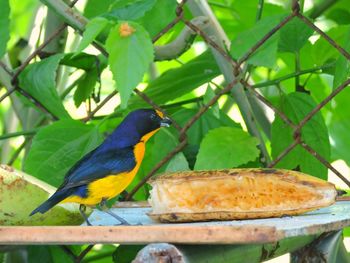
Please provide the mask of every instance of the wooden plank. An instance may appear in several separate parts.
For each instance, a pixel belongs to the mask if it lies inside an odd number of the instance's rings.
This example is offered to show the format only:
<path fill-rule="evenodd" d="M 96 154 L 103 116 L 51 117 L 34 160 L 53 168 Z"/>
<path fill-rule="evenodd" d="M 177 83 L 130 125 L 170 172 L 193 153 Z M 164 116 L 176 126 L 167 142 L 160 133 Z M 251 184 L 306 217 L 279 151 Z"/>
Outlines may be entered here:
<path fill-rule="evenodd" d="M 150 226 L 89 226 L 47 227 L 0 227 L 0 244 L 89 244 L 118 243 L 133 244 L 165 242 L 173 243 L 200 244 L 220 243 L 220 244 L 245 243 L 263 243 L 272 242 L 278 239 L 274 227 L 262 227 L 258 228 L 249 226 L 240 227 L 228 226 L 224 227 L 220 226 L 198 226 L 194 227 L 184 225 L 180 226 L 176 225 L 167 226 L 159 225 L 154 225 Z"/>
<path fill-rule="evenodd" d="M 129 204 L 125 207 L 112 208 L 112 210 L 133 225 L 129 226 L 112 226 L 117 223 L 114 218 L 100 211 L 96 211 L 89 217 L 94 226 L 80 226 L 48 227 L 26 226 L 0 227 L 0 244 L 87 244 L 110 243 L 141 244 L 160 242 L 187 244 L 252 244 L 273 242 L 290 237 L 309 235 L 340 229 L 350 225 L 350 201 L 343 201 L 322 209 L 299 216 L 292 217 L 234 221 L 186 223 L 178 224 L 163 224 L 153 221 L 147 215 L 150 209 L 147 205 Z"/>

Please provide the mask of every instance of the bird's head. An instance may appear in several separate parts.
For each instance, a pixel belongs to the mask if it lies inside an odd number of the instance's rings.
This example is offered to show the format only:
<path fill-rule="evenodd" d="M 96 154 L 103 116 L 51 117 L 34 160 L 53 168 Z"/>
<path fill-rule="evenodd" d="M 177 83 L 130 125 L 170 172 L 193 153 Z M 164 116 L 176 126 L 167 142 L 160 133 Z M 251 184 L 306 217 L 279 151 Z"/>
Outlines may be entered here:
<path fill-rule="evenodd" d="M 135 125 L 135 127 L 140 136 L 143 138 L 148 135 L 148 138 L 142 140 L 147 141 L 151 135 L 152 135 L 161 127 L 169 127 L 172 122 L 169 118 L 165 117 L 163 113 L 157 110 L 151 109 L 140 109 L 132 112 L 126 117 L 124 121 L 127 122 L 131 121 L 130 122 Z"/>
<path fill-rule="evenodd" d="M 119 147 L 123 147 L 133 145 L 141 141 L 145 142 L 153 135 L 162 127 L 169 127 L 172 123 L 169 118 L 165 117 L 163 113 L 157 110 L 151 109 L 138 109 L 128 114 L 112 135 L 114 143 L 118 144 Z"/>

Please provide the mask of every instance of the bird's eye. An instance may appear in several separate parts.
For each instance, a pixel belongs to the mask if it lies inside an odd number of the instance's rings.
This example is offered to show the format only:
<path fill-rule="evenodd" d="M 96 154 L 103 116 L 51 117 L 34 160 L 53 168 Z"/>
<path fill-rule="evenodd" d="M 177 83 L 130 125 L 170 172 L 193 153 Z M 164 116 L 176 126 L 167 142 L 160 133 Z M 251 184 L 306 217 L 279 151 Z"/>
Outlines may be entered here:
<path fill-rule="evenodd" d="M 155 115 L 154 113 L 150 115 L 151 120 L 153 120 L 153 121 L 157 119 L 156 113 Z"/>

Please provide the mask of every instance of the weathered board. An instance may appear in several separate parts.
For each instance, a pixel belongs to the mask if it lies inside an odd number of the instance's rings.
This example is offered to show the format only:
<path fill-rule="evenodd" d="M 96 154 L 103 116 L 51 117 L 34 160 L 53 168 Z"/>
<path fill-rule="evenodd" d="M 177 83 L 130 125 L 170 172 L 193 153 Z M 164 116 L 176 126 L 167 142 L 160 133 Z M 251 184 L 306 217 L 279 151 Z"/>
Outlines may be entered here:
<path fill-rule="evenodd" d="M 133 203 L 127 207 L 112 208 L 112 212 L 121 216 L 131 224 L 130 226 L 112 226 L 117 223 L 114 218 L 101 211 L 94 211 L 90 218 L 94 226 L 76 226 L 50 227 L 24 226 L 0 227 L 0 244 L 92 244 L 103 243 L 144 244 L 158 242 L 163 242 L 185 244 L 253 244 L 273 242 L 290 237 L 309 235 L 340 229 L 350 225 L 350 201 L 341 201 L 331 206 L 299 216 L 251 220 L 171 224 L 156 223 L 145 214 L 150 211 L 149 207 Z"/>

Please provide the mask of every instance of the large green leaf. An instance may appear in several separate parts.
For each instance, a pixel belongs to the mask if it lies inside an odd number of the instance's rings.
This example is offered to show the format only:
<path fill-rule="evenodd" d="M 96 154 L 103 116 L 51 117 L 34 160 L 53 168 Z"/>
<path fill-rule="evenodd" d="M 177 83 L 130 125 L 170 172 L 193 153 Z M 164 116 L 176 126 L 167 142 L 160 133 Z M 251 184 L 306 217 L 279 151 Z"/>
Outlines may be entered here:
<path fill-rule="evenodd" d="M 150 10 L 145 13 L 145 14 L 138 22 L 143 25 L 145 29 L 149 32 L 149 34 L 153 37 L 157 34 L 164 28 L 174 19 L 176 15 L 175 10 L 176 10 L 177 2 L 176 0 L 157 0 L 156 2 Z M 162 10 L 161 12 L 158 10 Z"/>
<path fill-rule="evenodd" d="M 94 126 L 86 125 L 78 121 L 68 120 L 62 120 L 55 123 L 40 130 L 34 138 L 27 158 L 25 159 L 24 166 L 25 171 L 42 180 L 54 186 L 59 186 L 62 181 L 65 174 L 79 159 L 92 150 L 100 143 L 102 138 L 98 131 Z"/>
<path fill-rule="evenodd" d="M 298 145 L 276 165 L 277 167 L 291 169 L 299 168 L 303 172 L 310 174 L 323 179 L 327 179 L 327 168 L 321 164 L 318 160 L 303 148 Z M 301 132 L 302 140 L 310 146 L 324 158 L 329 161 L 330 157 L 330 145 L 327 128 L 321 114 L 317 113 L 302 129 Z M 281 98 L 280 106 L 280 110 L 286 114 L 290 118 L 293 123 L 298 124 L 310 111 L 316 107 L 316 103 L 311 96 L 305 93 L 292 93 Z M 272 155 L 274 159 L 287 148 L 293 141 L 293 129 L 286 125 L 277 115 L 272 125 L 271 138 Z"/>
<path fill-rule="evenodd" d="M 206 83 L 221 73 L 210 51 L 207 51 L 178 68 L 168 70 L 156 79 L 150 83 L 144 91 L 146 95 L 150 97 L 154 101 L 159 104 L 164 104 L 169 101 L 173 100 L 192 91 L 202 85 Z M 138 108 L 148 106 L 142 99 L 137 96 L 130 98 L 129 105 L 130 108 Z"/>
<path fill-rule="evenodd" d="M 39 62 L 34 63 L 27 66 L 25 70 L 19 75 L 19 83 L 20 87 L 31 95 L 36 99 L 43 105 L 54 115 L 59 118 L 68 118 L 70 117 L 63 105 L 57 92 L 56 87 L 56 72 L 58 65 L 63 55 L 59 53 L 58 55 L 52 56 Z"/>
<path fill-rule="evenodd" d="M 314 31 L 298 18 L 295 17 L 284 26 L 280 31 L 280 38 L 278 46 L 279 50 L 283 52 L 296 52 L 300 50 L 306 43 L 313 32 Z"/>
<path fill-rule="evenodd" d="M 1 13 L 0 22 L 0 58 L 2 58 L 6 51 L 6 46 L 9 39 L 9 26 L 10 22 L 9 17 L 10 12 L 9 1 L 7 0 L 0 0 L 0 8 L 2 15 Z"/>
<path fill-rule="evenodd" d="M 271 16 L 273 17 L 268 17 L 257 22 L 253 27 L 246 31 L 239 33 L 236 38 L 232 41 L 231 46 L 231 53 L 234 58 L 239 59 L 246 53 L 260 40 L 275 26 L 276 26 L 282 17 L 280 16 Z M 276 60 L 278 39 L 278 33 L 276 33 L 252 54 L 248 60 L 248 62 L 254 65 L 261 66 L 271 67 L 275 64 Z"/>
<path fill-rule="evenodd" d="M 154 58 L 153 46 L 149 36 L 142 26 L 134 22 L 121 22 L 111 29 L 111 31 L 106 42 L 106 47 L 109 54 L 109 64 L 117 85 L 117 88 L 120 93 L 122 107 L 126 107 L 128 101 L 135 87 L 142 79 L 145 72 L 146 72 Z"/>
<path fill-rule="evenodd" d="M 153 7 L 157 0 L 117 0 L 111 5 L 110 10 L 105 16 L 111 19 L 120 20 L 135 20 L 140 18 L 149 10 Z"/>
<path fill-rule="evenodd" d="M 258 141 L 256 138 L 252 137 L 241 129 L 229 127 L 221 127 L 208 132 L 201 143 L 195 166 L 195 170 L 214 169 L 219 169 L 236 167 L 238 166 L 254 160 L 259 156 L 259 151 L 257 148 Z"/>
<path fill-rule="evenodd" d="M 80 52 L 86 48 L 91 42 L 93 42 L 98 35 L 107 26 L 109 22 L 106 18 L 102 17 L 98 17 L 91 19 L 86 26 L 83 35 L 82 39 L 76 51 L 76 52 Z"/>

